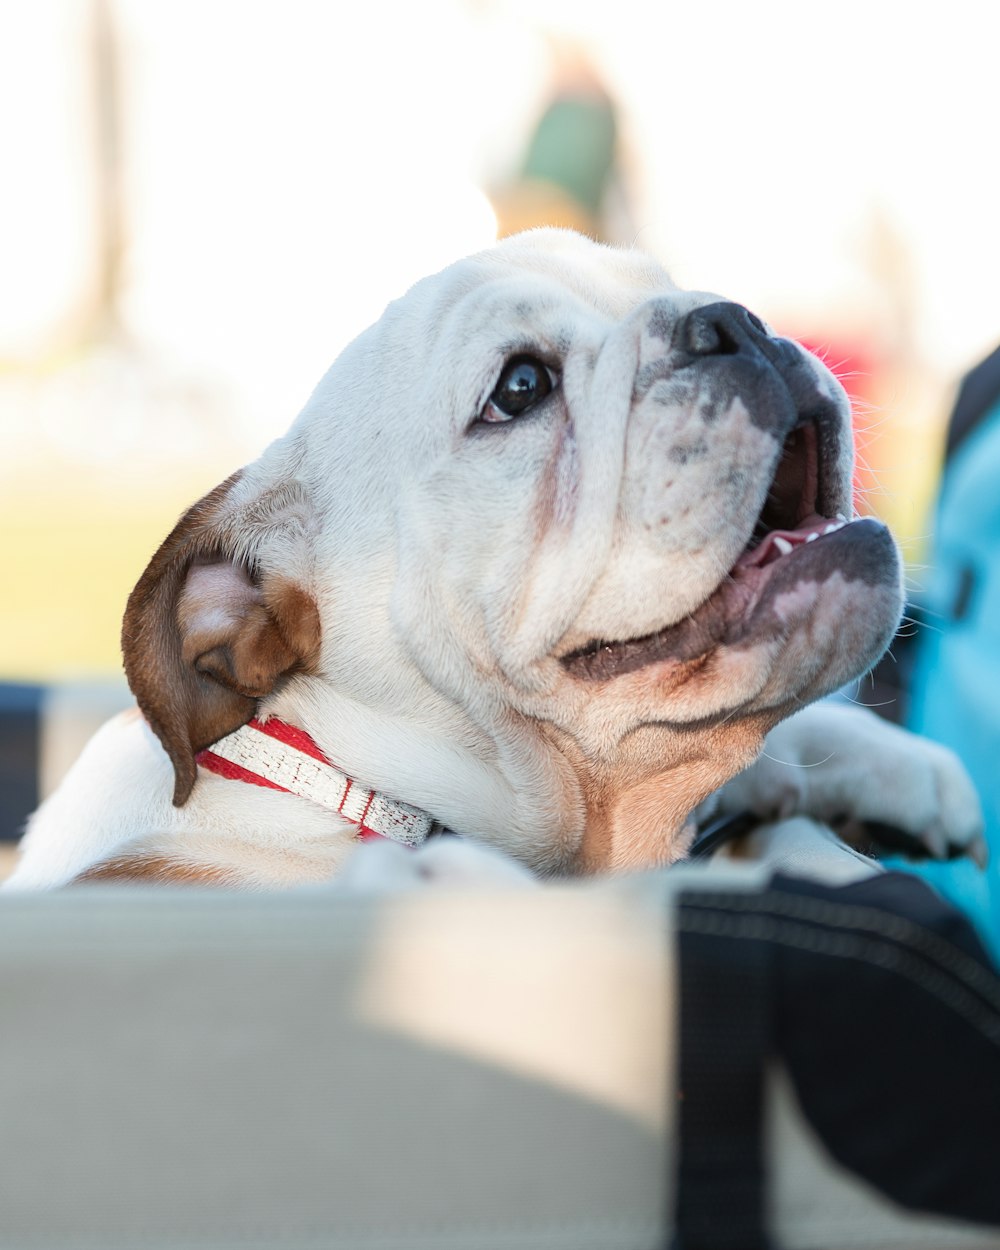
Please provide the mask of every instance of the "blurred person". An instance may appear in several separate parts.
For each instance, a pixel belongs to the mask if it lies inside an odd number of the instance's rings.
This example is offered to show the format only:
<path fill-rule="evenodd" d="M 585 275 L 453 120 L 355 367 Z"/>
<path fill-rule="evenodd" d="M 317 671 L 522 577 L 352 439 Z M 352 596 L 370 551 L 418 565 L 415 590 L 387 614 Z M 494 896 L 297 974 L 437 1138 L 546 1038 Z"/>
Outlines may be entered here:
<path fill-rule="evenodd" d="M 555 44 L 553 82 L 546 102 L 532 130 L 515 173 L 491 193 L 500 239 L 540 225 L 575 229 L 599 241 L 614 242 L 627 226 L 615 218 L 628 216 L 621 203 L 622 181 L 617 107 L 596 69 L 583 51 L 575 47 Z"/>

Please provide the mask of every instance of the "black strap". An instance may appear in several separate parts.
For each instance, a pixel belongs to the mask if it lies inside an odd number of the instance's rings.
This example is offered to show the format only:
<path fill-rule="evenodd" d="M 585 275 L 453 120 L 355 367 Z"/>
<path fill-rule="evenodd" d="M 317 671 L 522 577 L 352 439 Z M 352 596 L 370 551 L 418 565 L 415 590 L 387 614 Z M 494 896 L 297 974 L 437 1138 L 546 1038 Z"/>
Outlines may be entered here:
<path fill-rule="evenodd" d="M 749 833 L 762 823 L 761 818 L 748 811 L 742 811 L 737 813 L 720 816 L 699 828 L 697 835 L 688 852 L 688 860 L 707 859 L 722 846 Z"/>
<path fill-rule="evenodd" d="M 698 896 L 682 897 L 677 918 L 679 950 L 679 1030 L 677 1175 L 673 1250 L 769 1250 L 764 1213 L 765 1173 L 763 1135 L 764 1086 L 770 1043 L 769 963 L 766 943 L 752 938 L 736 944 L 728 937 L 702 931 L 704 926 L 685 928 L 684 914 Z"/>

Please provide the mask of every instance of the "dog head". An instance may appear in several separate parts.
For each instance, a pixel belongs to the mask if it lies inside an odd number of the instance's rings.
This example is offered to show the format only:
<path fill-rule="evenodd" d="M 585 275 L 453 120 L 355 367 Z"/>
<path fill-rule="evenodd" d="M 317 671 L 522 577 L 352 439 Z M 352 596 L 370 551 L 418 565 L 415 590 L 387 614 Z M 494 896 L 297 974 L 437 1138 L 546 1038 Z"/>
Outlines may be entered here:
<path fill-rule="evenodd" d="M 426 808 L 453 827 L 483 834 L 537 866 L 594 868 L 667 861 L 679 854 L 678 832 L 693 806 L 754 758 L 767 731 L 783 716 L 864 671 L 878 658 L 896 627 L 901 603 L 899 563 L 886 529 L 873 520 L 852 520 L 852 434 L 847 396 L 823 365 L 740 306 L 706 293 L 680 291 L 650 258 L 604 248 L 569 232 L 539 231 L 516 237 L 418 284 L 339 357 L 286 437 L 191 510 L 162 547 L 130 599 L 124 626 L 125 665 L 139 703 L 175 764 L 177 803 L 191 794 L 195 752 L 292 694 L 313 735 L 368 782 Z M 475 767 L 484 799 L 454 795 L 456 772 Z M 353 709 L 358 727 L 353 740 L 339 729 Z"/>

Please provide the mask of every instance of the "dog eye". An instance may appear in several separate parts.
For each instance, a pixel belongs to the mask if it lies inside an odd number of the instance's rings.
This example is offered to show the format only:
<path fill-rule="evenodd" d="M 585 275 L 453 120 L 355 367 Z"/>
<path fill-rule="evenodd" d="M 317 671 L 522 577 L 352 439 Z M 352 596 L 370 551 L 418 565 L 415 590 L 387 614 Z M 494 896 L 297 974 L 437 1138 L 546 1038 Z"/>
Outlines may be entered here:
<path fill-rule="evenodd" d="M 481 421 L 496 423 L 503 422 L 526 412 L 550 394 L 556 385 L 557 378 L 543 362 L 529 355 L 521 355 L 511 359 L 505 366 L 495 387 L 481 415 Z"/>

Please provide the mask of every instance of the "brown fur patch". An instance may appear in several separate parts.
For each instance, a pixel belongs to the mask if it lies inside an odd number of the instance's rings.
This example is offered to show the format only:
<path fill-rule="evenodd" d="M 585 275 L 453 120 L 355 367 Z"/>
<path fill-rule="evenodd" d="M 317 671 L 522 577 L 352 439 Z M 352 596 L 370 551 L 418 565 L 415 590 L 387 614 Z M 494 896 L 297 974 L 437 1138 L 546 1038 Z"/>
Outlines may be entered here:
<path fill-rule="evenodd" d="M 626 736 L 599 759 L 588 759 L 576 744 L 560 733 L 549 732 L 569 760 L 580 783 L 586 814 L 583 834 L 573 866 L 578 873 L 589 874 L 639 870 L 673 862 L 685 854 L 685 828 L 691 812 L 702 801 L 756 758 L 766 732 L 772 727 L 771 718 L 756 716 L 688 730 L 648 724 Z"/>
<path fill-rule="evenodd" d="M 219 543 L 213 528 L 226 498 L 240 474 L 234 474 L 188 510 L 155 553 L 128 600 L 122 628 L 122 646 L 126 676 L 144 715 L 172 760 L 176 778 L 174 802 L 179 805 L 188 798 L 196 777 L 195 753 L 210 743 L 217 726 L 229 724 L 235 716 L 231 701 L 215 696 L 216 707 L 197 717 L 191 704 L 198 702 L 190 680 L 177 680 L 183 669 L 180 638 L 173 626 L 174 609 L 187 571 L 195 557 L 215 554 Z M 248 699 L 236 715 L 246 714 L 241 724 L 252 717 L 254 704 Z"/>
<path fill-rule="evenodd" d="M 175 771 L 174 804 L 180 806 L 188 799 L 197 777 L 196 754 L 249 721 L 256 712 L 257 700 L 269 693 L 279 678 L 298 671 L 310 671 L 318 656 L 320 643 L 319 610 L 309 594 L 286 577 L 259 572 L 241 543 L 252 547 L 254 534 L 243 511 L 227 522 L 224 515 L 226 501 L 241 475 L 236 473 L 190 508 L 154 555 L 128 600 L 121 637 L 127 678 L 142 711 L 169 756 Z M 263 503 L 254 523 L 266 533 Z M 280 528 L 282 517 L 266 516 L 272 528 Z"/>
<path fill-rule="evenodd" d="M 271 577 L 263 586 L 264 598 L 282 638 L 297 657 L 302 667 L 308 671 L 318 663 L 321 639 L 321 627 L 318 609 L 315 600 L 296 583 L 279 577 Z"/>
<path fill-rule="evenodd" d="M 145 857 L 137 855 L 120 857 L 95 865 L 71 881 L 70 885 L 112 882 L 138 884 L 222 886 L 230 883 L 223 869 L 206 865 L 196 865 L 162 856 Z"/>

